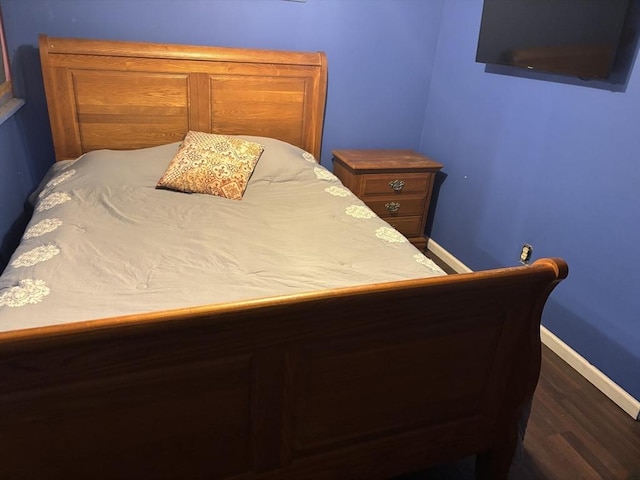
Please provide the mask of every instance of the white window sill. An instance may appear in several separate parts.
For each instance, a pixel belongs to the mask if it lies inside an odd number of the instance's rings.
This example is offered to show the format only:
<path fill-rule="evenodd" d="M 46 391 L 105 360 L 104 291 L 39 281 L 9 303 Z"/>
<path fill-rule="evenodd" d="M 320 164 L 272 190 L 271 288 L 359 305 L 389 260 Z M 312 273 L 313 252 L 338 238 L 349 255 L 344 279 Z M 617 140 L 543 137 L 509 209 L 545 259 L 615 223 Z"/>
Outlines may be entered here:
<path fill-rule="evenodd" d="M 25 104 L 24 100 L 15 98 L 12 98 L 5 102 L 0 105 L 0 125 L 8 119 Z"/>

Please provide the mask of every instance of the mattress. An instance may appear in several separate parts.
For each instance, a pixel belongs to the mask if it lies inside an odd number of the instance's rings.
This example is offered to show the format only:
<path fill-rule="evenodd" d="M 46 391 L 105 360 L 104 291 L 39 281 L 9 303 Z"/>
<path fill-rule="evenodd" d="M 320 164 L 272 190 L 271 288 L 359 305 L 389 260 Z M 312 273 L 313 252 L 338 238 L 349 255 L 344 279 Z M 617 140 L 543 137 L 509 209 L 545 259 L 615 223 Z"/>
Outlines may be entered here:
<path fill-rule="evenodd" d="M 132 314 L 391 281 L 442 275 L 446 274 L 348 190 L 330 171 L 318 164 L 310 154 L 290 144 L 269 138 L 242 136 L 265 146 L 241 200 L 232 200 L 212 195 L 191 194 L 155 188 L 181 143 L 130 151 L 96 150 L 71 161 L 56 162 L 31 198 L 35 210 L 20 244 L 0 278 L 0 332 Z"/>

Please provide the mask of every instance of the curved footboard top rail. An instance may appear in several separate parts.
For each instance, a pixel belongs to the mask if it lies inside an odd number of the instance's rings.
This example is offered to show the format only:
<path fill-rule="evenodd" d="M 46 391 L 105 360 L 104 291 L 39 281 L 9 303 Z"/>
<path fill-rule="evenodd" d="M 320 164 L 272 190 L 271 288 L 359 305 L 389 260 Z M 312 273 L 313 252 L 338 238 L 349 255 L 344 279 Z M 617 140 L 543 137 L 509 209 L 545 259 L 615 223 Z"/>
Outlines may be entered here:
<path fill-rule="evenodd" d="M 276 138 L 298 146 L 320 158 L 327 85 L 327 60 L 324 52 L 305 52 L 82 39 L 58 38 L 40 35 L 40 54 L 49 115 L 57 160 L 73 159 L 90 150 L 144 148 L 182 140 L 188 130 L 226 134 L 255 135 Z"/>
<path fill-rule="evenodd" d="M 333 478 L 387 478 L 477 453 L 478 478 L 505 479 L 517 440 L 517 426 L 536 386 L 540 368 L 540 316 L 551 290 L 569 274 L 564 260 L 542 259 L 529 266 L 357 287 L 131 316 L 3 333 L 0 342 L 0 478 L 98 478 L 157 478 L 312 479 Z"/>
<path fill-rule="evenodd" d="M 302 309 L 309 309 L 312 317 L 315 303 L 327 303 L 349 302 L 359 297 L 365 305 L 369 298 L 382 302 L 390 300 L 418 297 L 425 293 L 435 297 L 447 291 L 463 298 L 470 292 L 478 291 L 489 294 L 496 288 L 503 288 L 516 280 L 527 283 L 546 284 L 548 288 L 538 292 L 540 314 L 547 298 L 558 283 L 568 276 L 568 264 L 561 258 L 542 258 L 527 266 L 521 266 L 413 280 L 399 281 L 264 298 L 225 304 L 206 305 L 166 311 L 161 311 L 30 329 L 0 332 L 0 347 L 7 348 L 11 345 L 19 346 L 23 341 L 30 342 L 34 341 L 55 342 L 55 338 L 79 335 L 99 336 L 115 329 L 122 332 L 152 329 L 163 329 L 196 327 L 203 322 L 207 324 L 257 311 L 263 313 L 269 309 L 280 309 L 284 306 L 298 305 Z"/>

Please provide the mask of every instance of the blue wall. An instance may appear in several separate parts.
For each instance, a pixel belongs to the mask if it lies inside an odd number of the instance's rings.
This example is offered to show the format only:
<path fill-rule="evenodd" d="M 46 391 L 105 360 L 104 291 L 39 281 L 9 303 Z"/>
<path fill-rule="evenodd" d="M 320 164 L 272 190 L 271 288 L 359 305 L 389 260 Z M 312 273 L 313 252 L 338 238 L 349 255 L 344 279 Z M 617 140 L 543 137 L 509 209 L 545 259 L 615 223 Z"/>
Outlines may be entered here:
<path fill-rule="evenodd" d="M 28 214 L 25 210 L 24 202 L 32 189 L 32 182 L 30 178 L 25 178 L 24 169 L 29 167 L 22 142 L 17 140 L 20 136 L 18 125 L 21 112 L 19 110 L 16 114 L 0 125 L 0 231 L 2 235 L 0 245 L 0 271 L 3 269 L 11 252 L 16 246 L 23 229 L 24 223 L 28 218 Z"/>
<path fill-rule="evenodd" d="M 479 0 L 448 0 L 444 8 L 421 149 L 445 164 L 446 177 L 441 184 L 431 236 L 474 270 L 516 264 L 522 244 L 532 243 L 535 257 L 562 256 L 569 262 L 570 276 L 554 293 L 543 317 L 544 325 L 636 398 L 640 400 L 640 61 L 635 62 L 625 92 L 614 92 L 593 87 L 485 72 L 485 65 L 474 63 L 482 4 Z"/>
<path fill-rule="evenodd" d="M 545 313 L 544 324 L 629 392 L 640 399 L 640 248 L 640 94 L 637 62 L 625 92 L 617 93 L 587 87 L 486 73 L 483 65 L 474 62 L 482 1 L 476 0 L 310 0 L 304 3 L 275 0 L 0 0 L 14 68 L 31 73 L 23 77 L 33 84 L 26 95 L 28 118 L 20 120 L 28 129 L 7 123 L 0 126 L 0 192 L 11 189 L 10 211 L 1 210 L 0 235 L 7 238 L 5 216 L 18 219 L 27 193 L 52 157 L 42 90 L 37 87 L 37 34 L 162 42 L 326 51 L 329 59 L 329 87 L 322 162 L 329 167 L 332 148 L 415 148 L 446 164 L 431 231 L 432 237 L 475 270 L 516 264 L 522 243 L 534 245 L 534 256 L 564 256 L 570 264 L 570 278 L 555 291 Z M 27 179 L 18 190 L 12 181 L 20 175 Z"/>
<path fill-rule="evenodd" d="M 24 79 L 24 68 L 15 68 L 14 75 L 16 96 L 34 99 L 22 107 L 13 115 L 0 125 L 0 272 L 3 270 L 11 254 L 16 247 L 32 212 L 26 200 L 39 182 L 52 162 L 53 151 L 48 119 L 42 115 L 45 110 L 41 73 L 38 68 L 28 76 L 29 80 Z M 22 48 L 16 56 L 26 60 L 27 55 Z M 25 64 L 38 65 L 32 60 L 27 60 Z M 34 52 L 30 49 L 32 56 Z"/>

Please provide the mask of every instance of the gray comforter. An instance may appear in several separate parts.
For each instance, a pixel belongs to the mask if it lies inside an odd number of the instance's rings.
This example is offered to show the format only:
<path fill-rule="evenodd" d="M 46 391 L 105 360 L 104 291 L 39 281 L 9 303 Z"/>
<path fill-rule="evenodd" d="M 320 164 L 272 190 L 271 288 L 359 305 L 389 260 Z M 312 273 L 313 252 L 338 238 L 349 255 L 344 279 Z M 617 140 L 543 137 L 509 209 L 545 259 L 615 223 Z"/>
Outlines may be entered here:
<path fill-rule="evenodd" d="M 242 200 L 156 189 L 155 185 L 178 148 L 178 143 L 134 151 L 94 151 L 76 160 L 56 163 L 33 196 L 35 211 L 21 243 L 0 279 L 0 331 L 5 331 L 130 314 L 332 288 L 445 274 L 389 225 L 374 214 L 324 167 L 318 165 L 309 154 L 285 142 L 259 137 L 244 137 L 266 145 Z"/>

